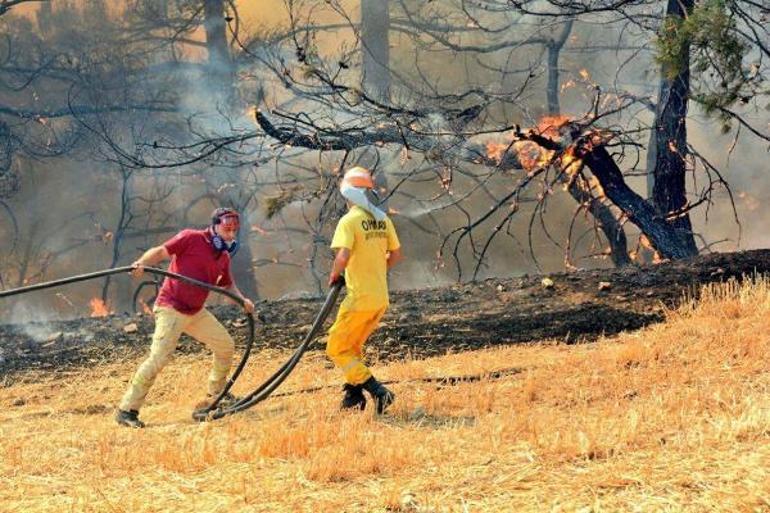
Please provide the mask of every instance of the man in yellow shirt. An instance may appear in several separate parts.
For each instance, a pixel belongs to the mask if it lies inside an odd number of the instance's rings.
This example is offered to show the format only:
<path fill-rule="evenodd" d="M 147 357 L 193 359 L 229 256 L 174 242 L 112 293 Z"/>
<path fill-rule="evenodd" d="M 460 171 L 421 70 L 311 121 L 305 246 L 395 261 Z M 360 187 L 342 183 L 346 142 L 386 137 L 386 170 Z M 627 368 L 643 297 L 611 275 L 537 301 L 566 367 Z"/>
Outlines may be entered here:
<path fill-rule="evenodd" d="M 330 329 L 326 350 L 328 357 L 343 371 L 346 382 L 341 407 L 345 409 L 356 408 L 363 410 L 366 406 L 365 389 L 375 401 L 377 413 L 383 413 L 394 400 L 394 394 L 374 378 L 370 370 L 363 362 L 363 345 L 377 326 L 389 304 L 387 271 L 402 259 L 400 244 L 392 221 L 367 198 L 365 192 L 374 188 L 373 180 L 368 170 L 360 167 L 354 167 L 345 173 L 340 188 L 348 203 L 349 211 L 338 223 L 330 246 L 336 253 L 329 279 L 329 286 L 340 279 L 344 271 L 347 293 L 341 305 L 335 322 Z"/>

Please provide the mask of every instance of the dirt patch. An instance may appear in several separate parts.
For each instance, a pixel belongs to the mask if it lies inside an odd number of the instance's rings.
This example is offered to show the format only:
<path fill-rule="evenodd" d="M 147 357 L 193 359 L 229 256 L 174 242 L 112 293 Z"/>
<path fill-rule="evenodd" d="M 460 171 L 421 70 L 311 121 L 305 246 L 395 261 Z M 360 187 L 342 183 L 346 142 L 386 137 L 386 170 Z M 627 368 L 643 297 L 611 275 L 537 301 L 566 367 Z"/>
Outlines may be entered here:
<path fill-rule="evenodd" d="M 687 294 L 696 294 L 701 285 L 770 271 L 770 249 L 736 253 L 714 254 L 685 261 L 615 270 L 593 270 L 548 275 L 552 283 L 543 283 L 544 276 L 525 276 L 509 279 L 494 279 L 440 288 L 397 292 L 392 294 L 392 305 L 379 329 L 368 343 L 369 355 L 382 361 L 411 357 L 418 358 L 497 345 L 555 339 L 569 343 L 594 340 L 599 336 L 635 329 L 664 319 L 664 307 L 673 307 Z M 21 377 L 20 373 L 32 370 L 52 372 L 134 357 L 147 351 L 153 327 L 152 319 L 148 315 L 124 315 L 56 322 L 0 326 L 0 385 L 7 385 Z M 260 320 L 257 324 L 255 350 L 294 348 L 307 332 L 323 298 L 259 302 Z M 214 307 L 213 311 L 232 331 L 240 345 L 245 342 L 246 332 L 244 318 L 235 307 Z M 201 352 L 204 347 L 183 336 L 178 348 L 180 352 Z M 323 349 L 317 342 L 313 350 Z"/>

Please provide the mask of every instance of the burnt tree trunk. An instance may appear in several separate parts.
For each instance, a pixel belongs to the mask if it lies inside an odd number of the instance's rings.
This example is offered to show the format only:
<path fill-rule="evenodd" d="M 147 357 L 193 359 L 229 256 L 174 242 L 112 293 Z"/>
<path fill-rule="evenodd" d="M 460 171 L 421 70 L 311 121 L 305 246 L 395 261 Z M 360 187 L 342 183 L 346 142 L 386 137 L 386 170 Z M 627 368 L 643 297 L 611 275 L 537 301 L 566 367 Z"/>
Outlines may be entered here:
<path fill-rule="evenodd" d="M 378 100 L 383 101 L 389 99 L 390 81 L 389 56 L 389 0 L 361 0 L 361 37 L 363 68 L 363 82 L 364 90 Z"/>
<path fill-rule="evenodd" d="M 233 279 L 243 294 L 253 300 L 259 297 L 258 285 L 255 278 L 253 264 L 253 254 L 248 241 L 248 236 L 250 228 L 246 221 L 248 218 L 248 213 L 244 207 L 240 212 L 243 223 L 239 237 L 242 237 L 238 252 L 231 258 Z"/>
<path fill-rule="evenodd" d="M 588 166 L 599 181 L 607 197 L 627 215 L 630 221 L 636 225 L 649 239 L 658 252 L 665 258 L 674 259 L 680 259 L 692 256 L 691 248 L 686 245 L 676 228 L 648 202 L 629 187 L 626 183 L 622 173 L 613 159 L 604 146 L 595 146 L 585 143 L 578 147 L 576 155 Z"/>
<path fill-rule="evenodd" d="M 571 32 L 574 20 L 570 19 L 564 23 L 561 33 L 555 38 L 550 40 L 546 45 L 547 51 L 547 110 L 550 115 L 560 115 L 560 107 L 559 96 L 560 90 L 559 63 L 560 53 Z"/>
<path fill-rule="evenodd" d="M 610 258 L 616 267 L 628 266 L 631 262 L 628 252 L 626 235 L 619 221 L 610 208 L 600 200 L 594 197 L 576 180 L 571 180 L 568 187 L 568 192 L 578 204 L 584 204 L 597 223 L 607 240 L 610 247 Z M 560 90 L 559 67 L 559 61 L 560 53 L 572 30 L 573 20 L 570 19 L 564 24 L 560 33 L 546 45 L 547 49 L 548 74 L 547 81 L 547 109 L 550 116 L 561 115 L 559 97 Z"/>
<path fill-rule="evenodd" d="M 204 0 L 204 28 L 206 36 L 206 47 L 208 54 L 208 81 L 211 89 L 218 99 L 218 103 L 229 108 L 234 100 L 234 71 L 227 38 L 226 11 L 226 0 Z"/>
<path fill-rule="evenodd" d="M 626 235 L 621 224 L 608 205 L 604 204 L 601 199 L 594 197 L 579 184 L 577 180 L 572 180 L 569 185 L 568 191 L 573 198 L 580 204 L 585 204 L 588 211 L 595 219 L 607 240 L 610 247 L 610 258 L 616 267 L 621 267 L 632 264 L 628 252 Z"/>
<path fill-rule="evenodd" d="M 227 38 L 226 11 L 226 0 L 204 0 L 204 27 L 206 35 L 206 47 L 208 51 L 209 87 L 217 101 L 217 105 L 226 112 L 233 113 L 237 100 L 235 93 L 235 71 Z M 252 256 L 248 239 L 249 230 L 246 212 L 241 212 L 243 227 L 241 233 L 244 237 L 239 251 L 232 261 L 232 272 L 234 280 L 243 294 L 250 298 L 257 298 L 258 291 L 252 263 Z M 208 172 L 216 172 L 222 181 L 238 183 L 240 177 L 237 170 L 226 168 L 213 168 Z M 237 193 L 216 194 L 221 206 L 237 206 L 240 202 Z"/>
<path fill-rule="evenodd" d="M 685 42 L 681 46 L 675 71 L 664 65 L 661 70 L 661 78 L 654 127 L 654 161 L 652 197 L 654 208 L 660 217 L 665 217 L 686 207 L 686 160 L 688 153 L 686 123 L 690 78 L 690 44 Z M 689 213 L 674 216 L 667 222 L 680 240 L 679 245 L 686 252 L 686 256 L 695 256 L 698 252 L 694 237 Z M 682 20 L 692 9 L 694 0 L 668 0 L 667 19 Z M 663 25 L 670 28 L 670 24 Z"/>

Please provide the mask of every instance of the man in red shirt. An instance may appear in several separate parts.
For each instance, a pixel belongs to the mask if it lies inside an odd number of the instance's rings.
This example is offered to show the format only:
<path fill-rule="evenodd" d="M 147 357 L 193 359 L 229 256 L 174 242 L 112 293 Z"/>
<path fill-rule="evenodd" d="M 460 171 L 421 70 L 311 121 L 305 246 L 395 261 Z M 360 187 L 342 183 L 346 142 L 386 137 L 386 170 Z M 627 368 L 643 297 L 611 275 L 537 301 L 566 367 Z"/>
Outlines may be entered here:
<path fill-rule="evenodd" d="M 171 358 L 181 334 L 185 333 L 202 342 L 213 351 L 213 365 L 209 376 L 208 395 L 213 398 L 220 393 L 224 387 L 230 368 L 234 351 L 234 341 L 222 324 L 204 307 L 209 291 L 201 287 L 176 279 L 166 278 L 154 305 L 155 328 L 149 357 L 141 364 L 133 377 L 116 413 L 116 421 L 121 425 L 137 428 L 144 428 L 144 423 L 138 419 L 138 412 L 158 374 Z M 218 208 L 212 213 L 212 225 L 203 230 L 187 229 L 183 230 L 162 245 L 151 248 L 132 264 L 134 277 L 141 277 L 145 266 L 153 266 L 167 260 L 171 260 L 169 271 L 230 290 L 243 299 L 246 312 L 254 312 L 254 304 L 242 295 L 233 281 L 230 272 L 230 258 L 237 248 L 237 235 L 239 227 L 239 215 L 234 209 Z"/>

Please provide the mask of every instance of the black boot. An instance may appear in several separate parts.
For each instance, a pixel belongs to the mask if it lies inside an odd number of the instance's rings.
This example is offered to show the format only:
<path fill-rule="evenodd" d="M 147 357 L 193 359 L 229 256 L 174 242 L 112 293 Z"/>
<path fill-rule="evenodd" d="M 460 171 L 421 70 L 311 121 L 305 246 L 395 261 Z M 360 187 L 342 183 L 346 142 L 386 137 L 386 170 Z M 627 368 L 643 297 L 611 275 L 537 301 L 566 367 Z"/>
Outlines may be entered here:
<path fill-rule="evenodd" d="M 361 386 L 370 393 L 375 401 L 377 414 L 383 414 L 394 401 L 396 395 L 393 393 L 372 376 Z"/>
<path fill-rule="evenodd" d="M 353 409 L 357 408 L 361 410 L 364 410 L 366 406 L 366 399 L 363 393 L 362 385 L 352 385 L 347 383 L 343 386 L 344 396 L 341 403 L 341 409 Z"/>
<path fill-rule="evenodd" d="M 129 427 L 134 428 L 144 428 L 145 424 L 138 419 L 138 410 L 130 410 L 126 411 L 124 410 L 118 409 L 115 418 L 118 424 Z"/>

